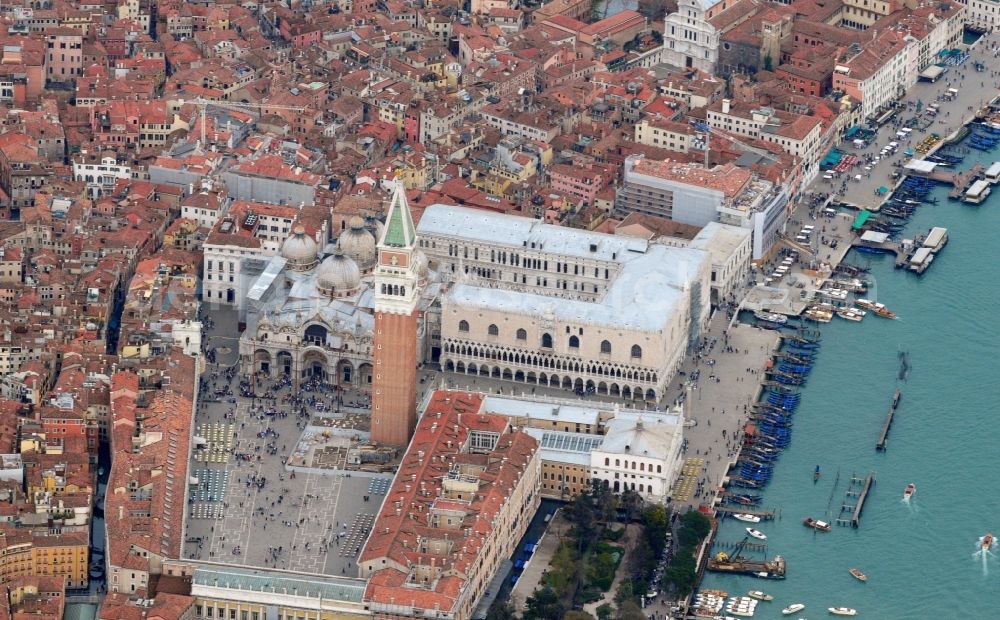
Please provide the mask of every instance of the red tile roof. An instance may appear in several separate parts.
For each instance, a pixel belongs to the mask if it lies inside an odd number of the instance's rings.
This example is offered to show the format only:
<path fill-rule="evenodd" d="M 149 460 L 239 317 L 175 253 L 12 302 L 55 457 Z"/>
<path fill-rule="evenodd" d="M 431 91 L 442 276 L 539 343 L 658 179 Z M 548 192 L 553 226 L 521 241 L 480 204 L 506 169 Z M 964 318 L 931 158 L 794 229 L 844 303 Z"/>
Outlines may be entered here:
<path fill-rule="evenodd" d="M 483 395 L 438 390 L 433 396 L 420 422 L 359 559 L 359 566 L 372 574 L 365 593 L 366 602 L 404 605 L 447 612 L 455 611 L 473 571 L 480 570 L 479 555 L 487 541 L 494 536 L 494 520 L 501 511 L 509 493 L 520 481 L 537 451 L 537 441 L 523 432 L 511 431 L 506 417 L 480 414 Z M 489 452 L 470 452 L 468 446 L 470 435 L 477 431 L 494 434 L 497 438 L 495 448 Z M 476 490 L 465 496 L 466 489 L 449 488 L 449 482 L 474 484 Z M 446 541 L 439 546 L 427 546 L 427 541 Z"/>
<path fill-rule="evenodd" d="M 149 570 L 149 563 L 157 557 L 179 558 L 181 549 L 183 512 L 185 508 L 189 442 L 195 369 L 194 360 L 176 350 L 166 361 L 167 371 L 160 371 L 171 380 L 160 389 L 149 393 L 152 403 L 146 408 L 137 407 L 138 379 L 130 373 L 119 372 L 112 376 L 111 429 L 113 460 L 106 499 L 105 515 L 108 531 L 115 534 L 108 537 L 108 562 L 110 566 Z M 148 489 L 145 494 L 132 494 L 129 486 Z M 149 557 L 136 555 L 148 551 Z"/>

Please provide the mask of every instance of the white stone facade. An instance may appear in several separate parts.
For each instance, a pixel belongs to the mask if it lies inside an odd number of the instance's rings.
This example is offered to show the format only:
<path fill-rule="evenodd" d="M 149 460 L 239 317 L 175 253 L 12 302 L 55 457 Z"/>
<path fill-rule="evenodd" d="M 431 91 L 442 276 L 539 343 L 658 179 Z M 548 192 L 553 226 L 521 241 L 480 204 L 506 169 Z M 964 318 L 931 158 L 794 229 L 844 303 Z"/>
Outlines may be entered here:
<path fill-rule="evenodd" d="M 965 23 L 972 28 L 978 30 L 988 33 L 995 32 L 1000 24 L 1000 0 L 968 0 L 970 1 L 961 3 L 966 5 Z"/>
<path fill-rule="evenodd" d="M 663 51 L 660 60 L 669 65 L 688 69 L 692 68 L 714 74 L 718 61 L 719 33 L 709 21 L 707 13 L 715 4 L 709 0 L 679 0 L 677 12 L 668 14 L 665 19 Z"/>
<path fill-rule="evenodd" d="M 653 244 L 646 241 L 552 226 L 531 219 L 434 204 L 426 210 L 418 228 L 420 245 L 431 263 L 431 268 L 456 282 L 441 299 L 441 364 L 448 370 L 582 392 L 588 391 L 631 399 L 658 400 L 679 365 L 691 339 L 699 333 L 709 312 L 709 261 L 706 252 Z"/>

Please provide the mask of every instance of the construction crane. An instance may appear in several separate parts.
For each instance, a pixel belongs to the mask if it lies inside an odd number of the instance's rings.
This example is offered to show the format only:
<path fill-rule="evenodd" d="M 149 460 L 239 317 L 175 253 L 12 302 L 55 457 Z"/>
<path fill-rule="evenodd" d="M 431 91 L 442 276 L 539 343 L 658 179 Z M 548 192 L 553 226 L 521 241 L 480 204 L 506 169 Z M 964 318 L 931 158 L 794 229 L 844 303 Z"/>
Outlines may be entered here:
<path fill-rule="evenodd" d="M 705 141 L 705 167 L 707 168 L 709 164 L 710 136 L 715 136 L 731 142 L 774 162 L 778 161 L 777 156 L 764 149 L 757 147 L 751 146 L 733 137 L 727 133 L 718 131 L 714 129 L 708 124 L 695 120 L 689 121 L 693 128 L 706 134 Z"/>
<path fill-rule="evenodd" d="M 199 97 L 189 102 L 200 106 L 201 125 L 200 132 L 200 138 L 202 146 L 206 144 L 206 110 L 209 105 L 213 106 L 240 111 L 269 109 L 270 110 L 283 110 L 299 112 L 305 111 L 305 107 L 275 105 L 263 103 L 259 104 L 248 103 L 210 100 Z"/>

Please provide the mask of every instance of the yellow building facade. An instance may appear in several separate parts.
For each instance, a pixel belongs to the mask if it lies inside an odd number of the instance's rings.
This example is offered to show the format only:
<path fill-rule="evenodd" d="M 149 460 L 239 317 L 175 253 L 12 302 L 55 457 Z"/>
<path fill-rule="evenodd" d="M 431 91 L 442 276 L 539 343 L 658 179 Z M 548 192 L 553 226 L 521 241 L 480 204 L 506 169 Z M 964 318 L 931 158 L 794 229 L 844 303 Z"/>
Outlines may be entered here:
<path fill-rule="evenodd" d="M 48 576 L 65 577 L 67 588 L 79 588 L 86 587 L 88 583 L 88 558 L 89 546 L 87 534 L 83 532 L 73 532 L 50 536 L 37 536 L 5 527 L 0 532 L 0 581 L 5 582 L 17 577 L 30 576 Z"/>

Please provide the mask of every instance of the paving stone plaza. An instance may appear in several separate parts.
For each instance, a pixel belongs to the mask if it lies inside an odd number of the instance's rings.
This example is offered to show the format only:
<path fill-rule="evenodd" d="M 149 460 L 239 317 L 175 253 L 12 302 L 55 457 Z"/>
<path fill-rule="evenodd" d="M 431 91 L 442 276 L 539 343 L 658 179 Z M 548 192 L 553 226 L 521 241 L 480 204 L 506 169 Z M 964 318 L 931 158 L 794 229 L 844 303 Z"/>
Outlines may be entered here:
<path fill-rule="evenodd" d="M 207 365 L 195 428 L 196 443 L 193 449 L 188 492 L 184 557 L 206 561 L 320 574 L 357 576 L 356 560 L 391 480 L 391 475 L 326 469 L 343 464 L 343 459 L 327 460 L 324 441 L 336 446 L 338 434 L 323 431 L 360 418 L 359 411 L 337 408 L 335 396 L 319 387 L 302 395 L 316 398 L 316 404 L 304 404 L 305 412 L 285 400 L 291 390 L 289 385 L 273 391 L 273 400 L 241 397 L 236 347 L 225 342 L 225 335 L 236 333 L 234 316 L 214 312 L 215 327 L 207 332 L 217 350 L 216 363 Z M 312 464 L 323 468 L 286 466 L 307 450 L 302 446 L 314 446 Z M 353 402 L 364 395 L 341 394 L 343 401 Z"/>

